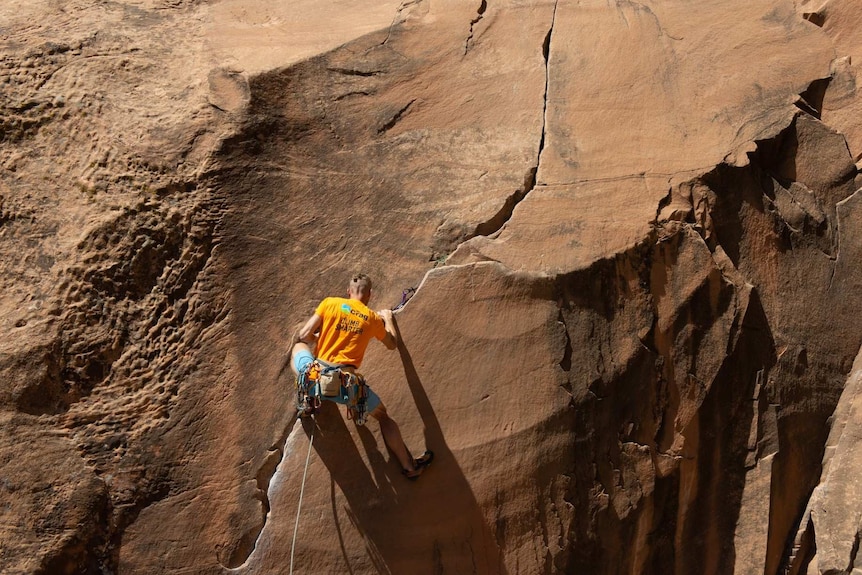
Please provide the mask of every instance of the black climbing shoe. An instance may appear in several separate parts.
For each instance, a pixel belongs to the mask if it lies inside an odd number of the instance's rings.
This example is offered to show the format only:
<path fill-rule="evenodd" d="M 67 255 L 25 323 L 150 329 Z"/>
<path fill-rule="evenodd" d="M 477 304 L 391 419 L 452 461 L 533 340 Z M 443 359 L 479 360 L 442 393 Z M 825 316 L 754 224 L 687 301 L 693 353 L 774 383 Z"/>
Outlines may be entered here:
<path fill-rule="evenodd" d="M 316 398 L 307 396 L 303 400 L 299 401 L 297 407 L 297 418 L 305 418 L 310 417 L 317 413 L 319 405 L 319 400 Z"/>
<path fill-rule="evenodd" d="M 418 458 L 414 459 L 414 470 L 404 469 L 403 473 L 408 479 L 413 480 L 417 479 L 431 463 L 434 458 L 434 453 L 428 449 L 423 455 Z"/>

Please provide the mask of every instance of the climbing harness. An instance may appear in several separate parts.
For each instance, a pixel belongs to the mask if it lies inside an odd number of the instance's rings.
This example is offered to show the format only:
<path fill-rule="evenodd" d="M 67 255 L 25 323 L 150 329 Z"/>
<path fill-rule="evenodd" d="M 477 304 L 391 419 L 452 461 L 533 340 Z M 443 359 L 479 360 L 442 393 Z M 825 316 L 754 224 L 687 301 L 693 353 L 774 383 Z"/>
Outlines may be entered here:
<path fill-rule="evenodd" d="M 304 491 L 311 453 L 314 436 L 314 428 L 312 427 L 309 444 L 306 462 L 305 465 L 299 498 L 292 543 L 290 561 L 290 575 L 294 574 L 293 573 L 295 547 L 299 525 L 299 521 Z"/>
<path fill-rule="evenodd" d="M 346 400 L 348 419 L 353 420 L 355 424 L 361 426 L 365 424 L 367 417 L 367 388 L 365 380 L 360 374 L 355 373 L 355 366 L 343 364 L 331 364 L 317 358 L 307 366 L 299 375 L 296 380 L 297 402 L 297 413 L 299 417 L 306 417 L 315 414 L 319 408 L 323 398 L 341 397 Z"/>
<path fill-rule="evenodd" d="M 360 426 L 365 424 L 367 417 L 367 388 L 365 380 L 360 374 L 355 373 L 355 366 L 347 364 L 332 364 L 316 358 L 296 378 L 296 405 L 298 418 L 311 416 L 319 410 L 323 398 L 341 397 L 347 402 L 348 418 Z M 403 290 L 401 300 L 391 311 L 395 312 L 403 308 L 415 294 L 418 288 L 411 287 Z"/>

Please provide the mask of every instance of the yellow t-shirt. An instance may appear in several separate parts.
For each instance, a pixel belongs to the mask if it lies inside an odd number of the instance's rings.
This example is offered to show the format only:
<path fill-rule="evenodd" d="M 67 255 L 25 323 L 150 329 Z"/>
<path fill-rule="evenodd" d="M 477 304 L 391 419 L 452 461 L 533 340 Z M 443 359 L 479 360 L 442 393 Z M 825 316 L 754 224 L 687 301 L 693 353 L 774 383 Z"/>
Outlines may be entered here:
<path fill-rule="evenodd" d="M 330 297 L 323 300 L 318 306 L 315 312 L 322 320 L 316 351 L 317 357 L 329 363 L 347 364 L 359 367 L 371 337 L 383 340 L 386 336 L 385 324 L 380 316 L 358 300 L 335 297 Z"/>

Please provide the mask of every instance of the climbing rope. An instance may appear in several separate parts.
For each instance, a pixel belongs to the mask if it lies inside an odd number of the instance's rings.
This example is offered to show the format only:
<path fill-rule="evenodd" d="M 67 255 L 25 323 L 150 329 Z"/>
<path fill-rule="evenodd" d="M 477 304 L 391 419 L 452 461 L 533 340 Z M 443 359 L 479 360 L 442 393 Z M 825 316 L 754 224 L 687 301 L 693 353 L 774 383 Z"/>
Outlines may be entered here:
<path fill-rule="evenodd" d="M 312 427 L 309 444 L 307 457 L 303 474 L 296 517 L 291 550 L 290 563 L 290 575 L 293 575 L 294 559 L 295 547 L 299 525 L 299 521 L 305 485 L 312 449 L 314 434 L 314 427 Z"/>

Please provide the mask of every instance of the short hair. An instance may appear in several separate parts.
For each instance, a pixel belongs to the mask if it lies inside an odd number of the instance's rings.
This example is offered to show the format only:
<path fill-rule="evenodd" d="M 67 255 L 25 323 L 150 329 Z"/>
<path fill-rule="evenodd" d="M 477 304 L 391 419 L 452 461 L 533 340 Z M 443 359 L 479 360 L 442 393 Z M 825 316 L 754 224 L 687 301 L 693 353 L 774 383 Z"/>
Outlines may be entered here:
<path fill-rule="evenodd" d="M 370 295 L 372 288 L 372 282 L 369 276 L 363 273 L 358 273 L 353 275 L 349 283 L 349 288 L 357 291 L 364 296 Z"/>

